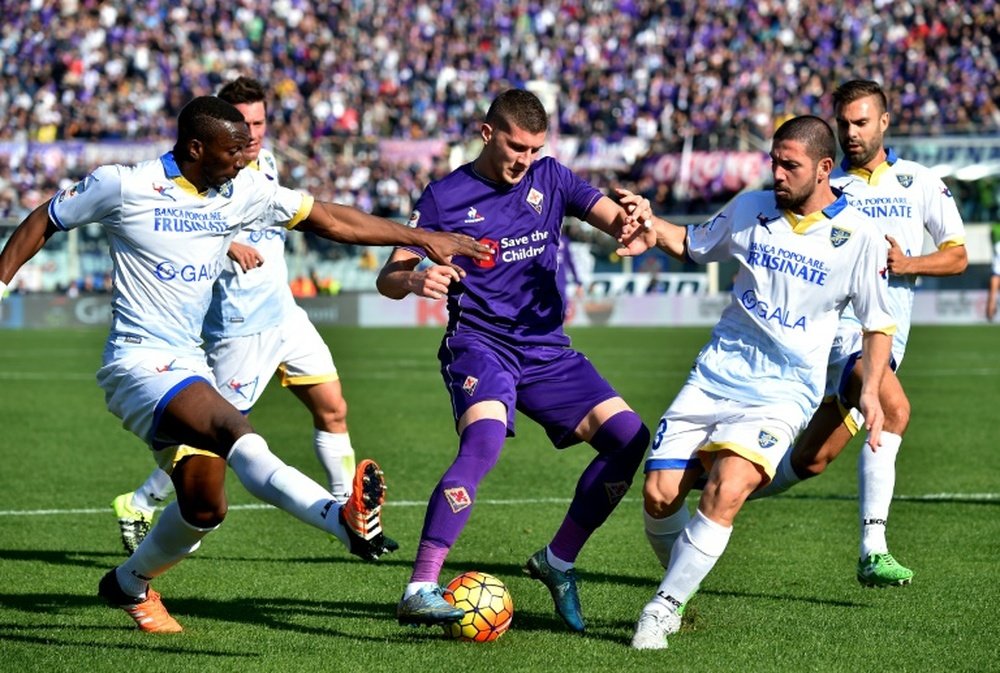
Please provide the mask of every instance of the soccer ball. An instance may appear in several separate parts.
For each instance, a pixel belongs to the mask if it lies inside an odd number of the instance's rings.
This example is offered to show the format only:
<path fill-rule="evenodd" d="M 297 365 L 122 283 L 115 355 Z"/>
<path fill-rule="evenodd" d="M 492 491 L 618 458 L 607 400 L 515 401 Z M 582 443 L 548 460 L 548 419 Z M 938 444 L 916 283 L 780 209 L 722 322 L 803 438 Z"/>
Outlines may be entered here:
<path fill-rule="evenodd" d="M 472 571 L 461 574 L 446 585 L 445 600 L 465 611 L 465 615 L 460 622 L 444 625 L 445 634 L 455 639 L 470 642 L 488 642 L 499 638 L 510 626 L 513 615 L 513 605 L 511 595 L 503 582 L 494 576 L 479 571 Z"/>

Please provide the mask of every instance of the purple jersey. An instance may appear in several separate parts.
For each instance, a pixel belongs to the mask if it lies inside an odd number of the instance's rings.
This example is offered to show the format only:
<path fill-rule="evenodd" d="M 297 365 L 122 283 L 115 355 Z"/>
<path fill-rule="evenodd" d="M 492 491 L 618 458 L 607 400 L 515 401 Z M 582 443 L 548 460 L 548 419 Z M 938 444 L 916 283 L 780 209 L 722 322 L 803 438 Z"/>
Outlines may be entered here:
<path fill-rule="evenodd" d="M 491 246 L 493 253 L 491 260 L 454 259 L 468 273 L 462 282 L 451 286 L 448 299 L 449 320 L 448 333 L 471 328 L 509 342 L 566 346 L 570 341 L 563 331 L 564 300 L 557 285 L 558 249 L 563 219 L 567 214 L 583 220 L 603 194 L 552 158 L 545 157 L 534 162 L 525 176 L 517 185 L 507 186 L 487 180 L 476 173 L 471 163 L 462 166 L 445 177 L 428 185 L 417 202 L 409 224 L 429 230 L 464 233 Z M 411 249 L 414 253 L 423 254 L 422 249 Z"/>

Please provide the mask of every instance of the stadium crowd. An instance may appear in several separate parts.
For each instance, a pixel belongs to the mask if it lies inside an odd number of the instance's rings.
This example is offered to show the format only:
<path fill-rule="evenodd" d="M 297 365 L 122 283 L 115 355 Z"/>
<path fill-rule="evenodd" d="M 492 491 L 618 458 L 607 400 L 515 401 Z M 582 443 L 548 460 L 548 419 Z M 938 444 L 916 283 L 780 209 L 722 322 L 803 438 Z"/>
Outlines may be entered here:
<path fill-rule="evenodd" d="M 0 217 L 21 217 L 57 187 L 54 176 L 87 172 L 91 165 L 65 166 L 66 159 L 18 152 L 25 143 L 64 140 L 160 140 L 173 137 L 173 120 L 182 105 L 193 96 L 214 92 L 222 81 L 242 73 L 272 84 L 271 131 L 276 152 L 295 159 L 284 163 L 283 183 L 388 216 L 404 215 L 427 181 L 448 171 L 447 148 L 462 139 L 484 114 L 483 106 L 501 90 L 537 79 L 554 84 L 560 134 L 612 142 L 638 136 L 653 153 L 675 151 L 690 137 L 698 148 L 734 148 L 752 138 L 768 138 L 776 117 L 810 112 L 831 118 L 828 87 L 848 75 L 884 81 L 892 92 L 893 129 L 899 134 L 986 133 L 1000 129 L 997 53 L 1000 2 L 950 0 L 742 1 L 654 0 L 408 0 L 390 3 L 361 0 L 317 4 L 300 0 L 182 0 L 110 3 L 93 0 L 9 0 L 0 27 Z M 377 139 L 443 140 L 435 163 L 391 159 L 378 154 Z M 668 205 L 669 194 L 659 194 L 633 170 L 587 174 L 596 185 L 622 181 Z M 591 142 L 582 142 L 580 152 L 597 151 Z"/>

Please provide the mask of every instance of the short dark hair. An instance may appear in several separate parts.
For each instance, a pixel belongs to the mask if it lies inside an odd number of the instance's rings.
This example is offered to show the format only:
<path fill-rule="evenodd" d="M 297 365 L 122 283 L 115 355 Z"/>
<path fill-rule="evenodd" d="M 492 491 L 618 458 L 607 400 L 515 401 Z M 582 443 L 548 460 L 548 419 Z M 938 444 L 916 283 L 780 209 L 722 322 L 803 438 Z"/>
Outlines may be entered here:
<path fill-rule="evenodd" d="M 206 141 L 212 139 L 219 132 L 221 124 L 225 122 L 245 123 L 245 119 L 242 113 L 231 104 L 215 96 L 201 96 L 193 99 L 186 104 L 179 113 L 177 127 L 177 139 L 174 151 L 182 150 L 190 140 L 196 140 Z"/>
<path fill-rule="evenodd" d="M 888 108 L 888 99 L 883 89 L 877 82 L 870 80 L 851 80 L 840 85 L 832 94 L 835 112 L 839 110 L 842 106 L 868 96 L 872 96 L 876 98 L 880 106 L 880 112 L 885 113 Z"/>
<path fill-rule="evenodd" d="M 218 97 L 227 102 L 234 105 L 261 102 L 266 102 L 266 92 L 265 88 L 261 82 L 255 79 L 244 76 L 240 76 L 224 85 L 218 92 Z"/>
<path fill-rule="evenodd" d="M 541 102 L 535 94 L 523 89 L 509 89 L 496 97 L 487 111 L 485 122 L 498 129 L 510 132 L 512 125 L 532 133 L 539 133 L 548 129 L 548 116 Z"/>
<path fill-rule="evenodd" d="M 773 143 L 789 140 L 802 143 L 808 155 L 817 162 L 825 158 L 836 159 L 837 144 L 835 136 L 829 124 L 821 118 L 811 115 L 804 115 L 790 119 L 782 124 L 775 132 L 773 138 Z"/>

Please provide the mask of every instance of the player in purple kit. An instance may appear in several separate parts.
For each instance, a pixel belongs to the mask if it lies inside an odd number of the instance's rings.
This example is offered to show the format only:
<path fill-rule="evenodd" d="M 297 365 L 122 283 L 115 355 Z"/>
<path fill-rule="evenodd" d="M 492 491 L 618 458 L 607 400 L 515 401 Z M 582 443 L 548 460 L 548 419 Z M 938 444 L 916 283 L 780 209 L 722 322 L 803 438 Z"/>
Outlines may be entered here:
<path fill-rule="evenodd" d="M 629 488 L 651 436 L 641 420 L 583 354 L 573 350 L 563 329 L 564 299 L 557 285 L 557 257 L 563 217 L 571 214 L 615 236 L 632 219 L 621 207 L 552 158 L 539 158 L 549 121 L 540 100 L 525 90 L 508 90 L 495 98 L 480 129 L 484 146 L 477 159 L 427 186 L 410 217 L 411 227 L 467 234 L 492 247 L 492 258 L 465 265 L 464 279 L 452 267 L 437 265 L 418 269 L 424 251 L 411 247 L 397 248 L 380 273 L 376 286 L 383 295 L 399 300 L 410 293 L 429 298 L 447 298 L 449 321 L 438 355 L 460 439 L 458 454 L 432 492 L 410 581 L 396 610 L 401 624 L 438 624 L 458 621 L 464 613 L 447 602 L 437 581 L 446 556 L 469 518 L 480 482 L 497 462 L 507 436 L 514 434 L 516 409 L 544 427 L 557 449 L 588 441 L 598 453 L 581 476 L 567 514 L 551 542 L 528 559 L 524 570 L 549 588 L 558 614 L 573 631 L 584 630 L 573 563 L 585 542 L 608 517 Z"/>

